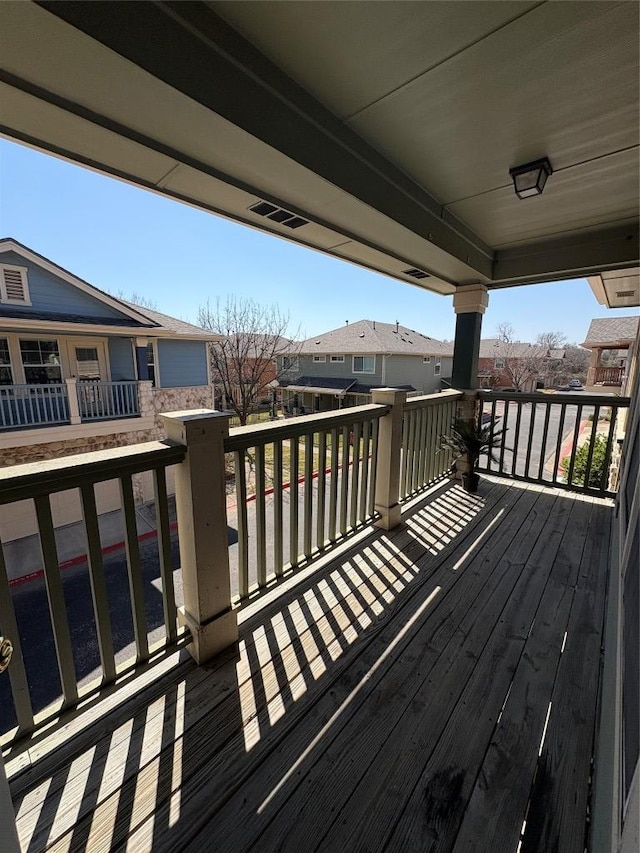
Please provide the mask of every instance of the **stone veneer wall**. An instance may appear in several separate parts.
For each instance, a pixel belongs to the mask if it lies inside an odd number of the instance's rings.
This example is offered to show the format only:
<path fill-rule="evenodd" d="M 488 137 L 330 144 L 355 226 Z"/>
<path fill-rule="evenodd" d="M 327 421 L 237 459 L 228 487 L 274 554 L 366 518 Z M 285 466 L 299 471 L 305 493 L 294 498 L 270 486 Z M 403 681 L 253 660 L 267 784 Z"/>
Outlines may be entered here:
<path fill-rule="evenodd" d="M 139 400 L 141 417 L 154 416 L 155 426 L 150 429 L 135 429 L 136 419 L 131 419 L 131 430 L 112 434 L 53 441 L 27 446 L 19 446 L 0 450 L 0 468 L 13 465 L 129 445 L 147 441 L 164 439 L 165 433 L 159 417 L 160 413 L 180 410 L 202 408 L 212 408 L 212 386 L 192 386 L 180 388 L 152 388 L 150 382 L 140 382 L 139 387 Z"/>

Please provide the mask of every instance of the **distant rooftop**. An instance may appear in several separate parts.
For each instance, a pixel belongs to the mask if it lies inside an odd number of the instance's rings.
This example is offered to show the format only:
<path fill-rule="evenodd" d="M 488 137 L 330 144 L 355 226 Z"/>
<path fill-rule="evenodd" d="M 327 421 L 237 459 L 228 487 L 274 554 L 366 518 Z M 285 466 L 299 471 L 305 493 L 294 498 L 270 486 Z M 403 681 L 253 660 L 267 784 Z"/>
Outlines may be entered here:
<path fill-rule="evenodd" d="M 597 318 L 591 321 L 583 346 L 593 346 L 597 344 L 611 344 L 613 349 L 619 343 L 632 342 L 637 335 L 640 322 L 640 316 L 622 316 L 618 317 Z"/>
<path fill-rule="evenodd" d="M 313 336 L 302 342 L 300 354 L 382 354 L 452 356 L 454 344 L 446 343 L 399 324 L 367 320 L 361 320 L 318 335 Z"/>

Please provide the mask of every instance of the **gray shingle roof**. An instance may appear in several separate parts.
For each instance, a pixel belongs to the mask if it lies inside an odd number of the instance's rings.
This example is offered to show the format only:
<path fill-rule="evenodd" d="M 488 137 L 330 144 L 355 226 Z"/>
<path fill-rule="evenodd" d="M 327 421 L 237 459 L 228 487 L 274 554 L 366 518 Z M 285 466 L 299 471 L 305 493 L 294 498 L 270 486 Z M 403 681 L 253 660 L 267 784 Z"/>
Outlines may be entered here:
<path fill-rule="evenodd" d="M 218 340 L 221 336 L 194 325 L 162 313 L 155 310 L 132 303 L 122 299 L 116 299 L 128 307 L 132 308 L 149 319 L 153 323 L 157 325 L 154 328 L 149 330 L 155 335 L 165 330 L 170 332 L 173 336 L 198 337 L 205 340 Z"/>
<path fill-rule="evenodd" d="M 597 318 L 591 321 L 583 346 L 587 346 L 599 343 L 615 343 L 619 341 L 633 341 L 637 335 L 640 322 L 640 316 L 622 316 L 618 317 Z"/>
<path fill-rule="evenodd" d="M 453 356 L 453 345 L 427 336 L 401 325 L 365 320 L 361 320 L 319 335 L 311 337 L 303 342 L 299 351 L 303 354 L 368 354 L 387 353 L 407 355 L 430 355 Z"/>
<path fill-rule="evenodd" d="M 524 358 L 529 357 L 544 356 L 548 351 L 543 348 L 530 343 L 522 342 L 511 342 L 507 343 L 496 338 L 481 339 L 480 345 L 479 358 Z"/>

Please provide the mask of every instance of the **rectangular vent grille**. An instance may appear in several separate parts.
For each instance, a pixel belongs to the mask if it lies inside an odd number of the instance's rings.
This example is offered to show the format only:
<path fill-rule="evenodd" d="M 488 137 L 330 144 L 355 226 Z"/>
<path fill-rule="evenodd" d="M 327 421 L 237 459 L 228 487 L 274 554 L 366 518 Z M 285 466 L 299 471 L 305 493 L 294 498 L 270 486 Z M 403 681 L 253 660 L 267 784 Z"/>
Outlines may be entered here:
<path fill-rule="evenodd" d="M 261 216 L 268 218 L 289 228 L 294 229 L 298 228 L 309 223 L 309 221 L 286 210 L 266 202 L 261 202 L 250 207 L 249 210 Z"/>
<path fill-rule="evenodd" d="M 417 279 L 421 279 L 428 278 L 429 274 L 419 269 L 413 268 L 402 271 L 404 272 L 402 273 Z"/>
<path fill-rule="evenodd" d="M 625 291 L 620 291 L 616 292 L 616 296 L 619 297 L 630 297 L 635 295 L 635 291 L 633 290 L 627 290 Z"/>
<path fill-rule="evenodd" d="M 25 290 L 21 272 L 16 270 L 3 269 L 5 291 L 7 300 L 25 302 Z"/>

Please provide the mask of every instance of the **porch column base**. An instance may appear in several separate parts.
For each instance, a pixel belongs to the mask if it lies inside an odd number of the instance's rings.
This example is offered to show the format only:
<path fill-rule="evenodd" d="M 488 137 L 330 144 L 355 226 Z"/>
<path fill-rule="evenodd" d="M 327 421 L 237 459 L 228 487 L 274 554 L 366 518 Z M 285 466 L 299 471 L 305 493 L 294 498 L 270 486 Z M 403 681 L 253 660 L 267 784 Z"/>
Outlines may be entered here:
<path fill-rule="evenodd" d="M 230 646 L 238 642 L 238 627 L 236 611 L 230 610 L 212 617 L 203 623 L 199 623 L 183 606 L 178 609 L 178 621 L 180 625 L 188 628 L 191 634 L 192 640 L 187 649 L 198 665 L 205 663 Z"/>
<path fill-rule="evenodd" d="M 391 530 L 400 524 L 401 518 L 401 506 L 396 504 L 390 507 L 376 504 L 375 507 L 376 512 L 380 513 L 380 517 L 374 522 L 374 526 L 386 530 Z"/>

